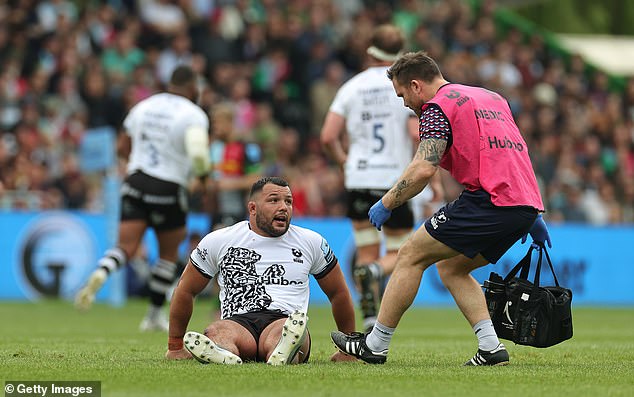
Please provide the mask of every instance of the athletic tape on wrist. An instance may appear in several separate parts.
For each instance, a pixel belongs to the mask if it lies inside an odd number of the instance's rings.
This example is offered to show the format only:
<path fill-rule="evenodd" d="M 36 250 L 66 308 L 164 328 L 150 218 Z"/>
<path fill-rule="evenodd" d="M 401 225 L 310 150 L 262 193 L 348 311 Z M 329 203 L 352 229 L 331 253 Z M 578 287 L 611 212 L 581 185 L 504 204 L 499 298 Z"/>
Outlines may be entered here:
<path fill-rule="evenodd" d="M 180 338 L 174 337 L 168 337 L 168 350 L 173 351 L 175 351 L 183 349 L 183 340 L 181 336 Z"/>

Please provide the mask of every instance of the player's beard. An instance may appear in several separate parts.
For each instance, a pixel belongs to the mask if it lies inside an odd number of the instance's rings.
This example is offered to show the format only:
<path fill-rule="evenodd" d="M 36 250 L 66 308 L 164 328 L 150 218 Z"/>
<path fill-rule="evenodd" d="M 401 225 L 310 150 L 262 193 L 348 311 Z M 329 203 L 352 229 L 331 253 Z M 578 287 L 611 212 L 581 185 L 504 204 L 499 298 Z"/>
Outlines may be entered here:
<path fill-rule="evenodd" d="M 267 234 L 272 237 L 278 237 L 286 233 L 290 225 L 290 219 L 287 219 L 283 228 L 276 228 L 273 226 L 274 218 L 275 217 L 267 218 L 262 215 L 258 213 L 256 216 L 256 224 L 258 228 Z"/>

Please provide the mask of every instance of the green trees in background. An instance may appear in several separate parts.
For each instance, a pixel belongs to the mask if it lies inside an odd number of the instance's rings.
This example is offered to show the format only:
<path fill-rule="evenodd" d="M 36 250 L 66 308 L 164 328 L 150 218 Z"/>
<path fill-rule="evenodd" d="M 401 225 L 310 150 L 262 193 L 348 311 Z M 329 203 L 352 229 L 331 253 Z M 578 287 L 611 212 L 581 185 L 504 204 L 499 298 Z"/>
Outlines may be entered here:
<path fill-rule="evenodd" d="M 514 11 L 544 28 L 557 33 L 598 34 L 627 35 L 634 35 L 634 1 L 628 0 L 544 0 L 546 1 L 532 2 L 525 6 L 521 6 L 522 2 L 512 1 L 507 4 L 520 3 L 517 7 L 513 7 Z M 504 4 L 504 0 L 499 3 Z"/>

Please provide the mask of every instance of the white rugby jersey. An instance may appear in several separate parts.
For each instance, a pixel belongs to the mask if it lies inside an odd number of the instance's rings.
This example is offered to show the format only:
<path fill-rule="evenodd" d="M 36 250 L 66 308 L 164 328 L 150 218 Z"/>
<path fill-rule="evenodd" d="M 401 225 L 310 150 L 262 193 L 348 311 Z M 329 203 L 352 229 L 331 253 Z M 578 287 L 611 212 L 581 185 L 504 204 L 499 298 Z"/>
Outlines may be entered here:
<path fill-rule="evenodd" d="M 233 315 L 262 310 L 280 310 L 288 315 L 297 310 L 306 312 L 309 304 L 309 274 L 318 279 L 328 274 L 337 263 L 337 259 L 324 238 L 314 231 L 297 226 L 291 225 L 286 233 L 279 237 L 264 237 L 252 231 L 248 221 L 241 221 L 232 226 L 217 230 L 206 235 L 192 252 L 190 258 L 196 269 L 208 278 L 217 277 L 220 290 L 221 315 L 223 319 Z"/>
<path fill-rule="evenodd" d="M 408 118 L 416 115 L 404 105 L 403 100 L 396 95 L 392 83 L 386 76 L 387 67 L 371 67 L 353 77 L 340 88 L 329 110 L 346 118 L 346 127 L 349 138 L 349 149 L 345 166 L 345 188 L 350 189 L 388 189 L 394 185 L 413 157 L 413 144 L 407 128 Z"/>
<path fill-rule="evenodd" d="M 199 126 L 208 132 L 209 126 L 208 118 L 203 110 L 188 99 L 182 96 L 168 93 L 161 93 L 152 96 L 138 103 L 132 108 L 124 121 L 124 126 L 132 141 L 132 148 L 127 169 L 128 175 L 138 170 L 159 179 L 176 183 L 186 187 L 191 167 L 191 163 L 185 148 L 185 132 L 189 126 Z"/>

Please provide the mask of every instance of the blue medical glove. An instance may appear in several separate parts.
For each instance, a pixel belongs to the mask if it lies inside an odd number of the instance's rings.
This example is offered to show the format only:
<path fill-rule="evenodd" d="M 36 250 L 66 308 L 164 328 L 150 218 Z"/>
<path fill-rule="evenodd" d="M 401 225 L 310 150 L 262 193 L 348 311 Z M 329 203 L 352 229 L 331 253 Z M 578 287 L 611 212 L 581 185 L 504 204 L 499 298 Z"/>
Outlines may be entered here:
<path fill-rule="evenodd" d="M 381 199 L 370 208 L 368 213 L 369 219 L 372 225 L 373 225 L 379 230 L 381 230 L 382 225 L 390 218 L 391 214 L 391 210 L 387 209 L 383 204 Z"/>
<path fill-rule="evenodd" d="M 522 237 L 521 244 L 525 243 L 529 234 L 530 234 L 533 239 L 533 243 L 536 243 L 537 245 L 544 246 L 547 242 L 549 248 L 552 248 L 552 245 L 547 226 L 543 219 L 541 214 L 539 214 L 536 219 L 534 223 L 528 233 Z"/>

